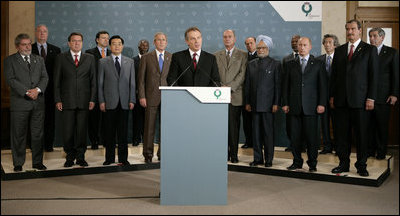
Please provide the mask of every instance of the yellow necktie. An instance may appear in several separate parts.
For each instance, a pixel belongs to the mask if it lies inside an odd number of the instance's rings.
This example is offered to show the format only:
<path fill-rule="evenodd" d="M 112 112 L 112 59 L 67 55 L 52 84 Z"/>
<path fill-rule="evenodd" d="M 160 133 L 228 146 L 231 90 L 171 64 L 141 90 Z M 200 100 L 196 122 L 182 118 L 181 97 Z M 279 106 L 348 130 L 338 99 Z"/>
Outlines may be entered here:
<path fill-rule="evenodd" d="M 101 54 L 102 58 L 105 58 L 105 54 L 104 49 L 102 49 Z"/>

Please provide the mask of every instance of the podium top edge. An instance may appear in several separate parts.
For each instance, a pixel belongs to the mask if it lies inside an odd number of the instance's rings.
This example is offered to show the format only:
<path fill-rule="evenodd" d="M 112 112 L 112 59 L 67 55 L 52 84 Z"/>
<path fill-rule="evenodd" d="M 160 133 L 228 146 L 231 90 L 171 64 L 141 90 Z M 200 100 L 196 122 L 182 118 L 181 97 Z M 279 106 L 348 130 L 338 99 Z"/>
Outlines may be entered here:
<path fill-rule="evenodd" d="M 225 89 L 229 88 L 229 89 L 232 87 L 204 87 L 188 86 L 181 86 L 177 87 L 173 86 L 174 87 L 166 86 L 160 86 L 159 89 L 162 90 L 180 90 L 197 89 Z"/>

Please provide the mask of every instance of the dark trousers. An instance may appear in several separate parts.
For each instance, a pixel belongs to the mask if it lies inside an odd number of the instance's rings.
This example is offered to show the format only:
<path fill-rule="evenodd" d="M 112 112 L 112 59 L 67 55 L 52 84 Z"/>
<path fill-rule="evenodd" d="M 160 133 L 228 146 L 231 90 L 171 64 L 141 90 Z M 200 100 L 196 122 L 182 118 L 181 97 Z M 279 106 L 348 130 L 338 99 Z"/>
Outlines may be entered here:
<path fill-rule="evenodd" d="M 245 109 L 243 106 L 242 112 L 243 124 L 243 128 L 245 136 L 245 144 L 251 147 L 253 146 L 252 137 L 252 113 L 245 110 Z"/>
<path fill-rule="evenodd" d="M 229 104 L 228 128 L 228 156 L 229 156 L 231 160 L 236 159 L 238 159 L 238 155 L 237 157 L 238 151 L 239 138 L 240 122 L 240 117 L 243 106 L 234 106 L 231 104 Z"/>
<path fill-rule="evenodd" d="M 274 126 L 273 128 L 274 117 L 272 113 L 266 112 L 252 112 L 253 144 L 253 153 L 255 162 L 263 163 L 265 157 L 265 163 L 272 163 L 274 154 Z M 262 150 L 264 147 L 264 159 Z"/>
<path fill-rule="evenodd" d="M 47 97 L 46 99 L 45 110 L 44 123 L 45 127 L 44 128 L 44 145 L 45 149 L 50 150 L 54 147 L 53 146 L 55 135 L 55 105 L 53 101 L 53 99 L 51 102 L 47 102 Z"/>
<path fill-rule="evenodd" d="M 147 106 L 145 110 L 145 114 L 144 133 L 143 152 L 143 156 L 150 159 L 153 157 L 154 151 L 154 139 L 157 116 L 159 113 L 160 115 L 160 106 Z M 161 144 L 160 142 L 160 144 L 157 153 L 158 158 L 160 158 Z"/>
<path fill-rule="evenodd" d="M 378 157 L 383 157 L 387 154 L 387 149 L 389 129 L 389 121 L 391 108 L 389 104 L 375 104 L 374 108 L 371 112 L 371 117 L 369 127 L 369 137 L 370 135 L 369 142 L 368 153 L 371 155 L 375 155 L 376 152 Z"/>
<path fill-rule="evenodd" d="M 25 162 L 28 125 L 30 125 L 31 138 L 32 160 L 33 165 L 37 164 L 41 164 L 43 160 L 43 146 L 42 141 L 43 137 L 44 117 L 45 113 L 44 110 L 36 109 L 28 111 L 10 111 L 10 118 L 11 121 L 10 126 L 10 130 L 11 146 L 13 162 L 13 166 L 22 166 Z"/>
<path fill-rule="evenodd" d="M 333 110 L 330 108 L 328 106 L 324 113 L 320 115 L 321 128 L 323 143 L 324 148 L 322 149 L 331 151 L 336 148 L 334 148 L 333 139 L 332 140 L 331 135 L 330 130 L 331 132 L 330 122 L 332 119 L 332 127 L 334 124 L 334 117 Z M 334 127 L 333 128 L 333 134 L 335 134 Z"/>
<path fill-rule="evenodd" d="M 292 153 L 294 158 L 293 163 L 301 167 L 303 164 L 303 160 L 301 155 L 302 151 L 303 142 L 305 142 L 307 150 L 307 156 L 308 158 L 307 163 L 309 167 L 316 167 L 317 163 L 318 150 L 319 146 L 318 125 L 318 115 L 309 116 L 302 114 L 299 115 L 287 115 L 287 119 L 289 122 L 288 135 L 290 139 L 292 147 Z"/>
<path fill-rule="evenodd" d="M 336 131 L 336 137 L 335 137 L 337 148 L 337 153 L 339 157 L 340 161 L 340 166 L 346 167 L 350 166 L 350 146 L 351 144 L 349 136 L 351 136 L 350 132 L 352 127 L 355 139 L 357 151 L 357 161 L 354 166 L 358 169 L 364 169 L 368 166 L 366 165 L 368 154 L 367 156 L 368 142 L 368 128 L 370 113 L 363 108 L 358 109 L 345 107 L 336 108 L 335 113 L 336 123 L 335 127 Z"/>
<path fill-rule="evenodd" d="M 118 140 L 118 162 L 122 163 L 127 161 L 128 155 L 127 137 L 128 129 L 128 124 L 129 110 L 123 110 L 121 107 L 120 102 L 117 107 L 113 109 L 106 110 L 103 116 L 106 123 L 105 130 L 104 143 L 106 147 L 106 151 L 105 160 L 111 162 L 115 162 L 115 154 L 116 140 Z"/>
<path fill-rule="evenodd" d="M 69 161 L 80 160 L 84 160 L 87 147 L 88 118 L 89 112 L 87 109 L 63 109 L 62 113 L 63 129 L 63 136 L 64 150 L 66 153 L 66 160 Z"/>
<path fill-rule="evenodd" d="M 105 130 L 101 130 L 102 125 L 101 122 L 102 117 L 102 113 L 99 108 L 99 104 L 97 103 L 96 103 L 94 109 L 89 111 L 89 115 L 88 130 L 89 139 L 92 145 L 98 145 L 100 141 L 100 133 L 101 135 L 104 131 Z"/>
<path fill-rule="evenodd" d="M 132 130 L 133 128 L 132 142 L 134 143 L 135 141 L 138 142 L 138 143 L 143 141 L 144 129 L 145 110 L 141 105 L 140 107 L 140 103 L 137 103 L 134 108 L 132 112 L 133 121 Z"/>

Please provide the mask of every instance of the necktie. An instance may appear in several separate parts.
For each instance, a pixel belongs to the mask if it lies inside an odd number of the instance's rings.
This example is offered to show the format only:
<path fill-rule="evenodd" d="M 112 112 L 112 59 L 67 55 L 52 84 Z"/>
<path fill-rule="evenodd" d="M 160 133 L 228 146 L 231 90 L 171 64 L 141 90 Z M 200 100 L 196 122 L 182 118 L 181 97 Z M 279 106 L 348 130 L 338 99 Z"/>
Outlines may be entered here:
<path fill-rule="evenodd" d="M 295 58 L 297 58 L 299 54 L 297 53 L 295 53 Z"/>
<path fill-rule="evenodd" d="M 229 65 L 230 59 L 230 52 L 228 49 L 226 57 L 227 65 Z"/>
<path fill-rule="evenodd" d="M 102 58 L 105 58 L 105 53 L 104 48 L 102 48 L 101 53 Z"/>
<path fill-rule="evenodd" d="M 77 56 L 78 58 L 78 55 L 77 54 L 73 55 L 75 56 L 75 61 L 74 62 L 76 66 L 77 68 L 78 66 L 78 62 L 79 64 Z"/>
<path fill-rule="evenodd" d="M 41 56 L 42 56 L 45 61 L 46 59 L 46 53 L 43 45 L 41 45 Z"/>
<path fill-rule="evenodd" d="M 116 57 L 115 60 L 115 66 L 118 73 L 118 75 L 120 75 L 120 71 L 121 69 L 120 64 L 118 60 L 120 58 Z"/>
<path fill-rule="evenodd" d="M 330 71 L 331 63 L 331 56 L 328 56 L 326 62 L 326 70 L 329 74 Z"/>
<path fill-rule="evenodd" d="M 301 65 L 302 73 L 304 73 L 307 62 L 305 58 L 302 58 L 301 60 L 302 64 Z"/>
<path fill-rule="evenodd" d="M 159 54 L 159 62 L 160 74 L 162 72 L 163 64 L 163 60 L 162 55 L 164 54 Z"/>
<path fill-rule="evenodd" d="M 193 60 L 194 70 L 196 70 L 197 62 L 196 61 L 196 57 L 197 53 L 194 53 L 193 56 Z"/>
<path fill-rule="evenodd" d="M 349 62 L 351 59 L 352 58 L 354 45 L 352 43 L 351 47 L 348 57 Z"/>
<path fill-rule="evenodd" d="M 31 69 L 31 65 L 29 61 L 28 56 L 26 56 L 24 57 L 26 64 L 27 62 L 28 69 L 30 70 Z"/>

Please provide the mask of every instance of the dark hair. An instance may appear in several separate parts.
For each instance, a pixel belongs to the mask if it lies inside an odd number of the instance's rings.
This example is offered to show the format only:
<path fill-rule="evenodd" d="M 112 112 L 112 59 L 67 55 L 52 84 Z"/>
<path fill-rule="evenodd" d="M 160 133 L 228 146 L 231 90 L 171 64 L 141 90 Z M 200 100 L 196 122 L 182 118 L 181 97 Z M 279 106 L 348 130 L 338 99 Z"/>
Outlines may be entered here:
<path fill-rule="evenodd" d="M 369 36 L 371 32 L 377 31 L 379 36 L 381 36 L 379 37 L 385 36 L 385 32 L 382 28 L 378 27 L 375 27 L 371 29 L 368 33 Z"/>
<path fill-rule="evenodd" d="M 31 40 L 30 36 L 29 35 L 25 33 L 20 33 L 22 34 L 18 34 L 16 37 L 14 42 L 15 46 L 19 46 L 19 45 L 21 41 L 21 40 L 25 39 L 29 39 Z"/>
<path fill-rule="evenodd" d="M 109 45 L 111 45 L 112 40 L 115 39 L 120 39 L 123 45 L 124 43 L 123 37 L 122 39 L 119 35 L 115 35 L 113 36 L 109 39 Z"/>
<path fill-rule="evenodd" d="M 185 40 L 188 40 L 187 36 L 188 38 L 187 34 L 192 31 L 197 31 L 201 33 L 201 32 L 198 27 L 194 26 L 189 28 L 185 31 Z"/>
<path fill-rule="evenodd" d="M 96 35 L 95 41 L 97 45 L 97 39 L 99 39 L 100 35 L 103 34 L 108 34 L 109 36 L 109 33 L 107 31 L 103 30 L 101 31 L 99 31 Z"/>
<path fill-rule="evenodd" d="M 256 37 L 252 36 L 250 36 L 245 39 L 246 40 L 250 38 L 251 38 L 255 41 L 253 42 L 256 42 Z M 247 43 L 245 42 L 244 42 L 245 44 Z"/>
<path fill-rule="evenodd" d="M 141 44 L 142 43 L 147 43 L 149 46 L 149 42 L 145 39 L 141 39 L 138 43 L 138 48 Z"/>
<path fill-rule="evenodd" d="M 322 45 L 325 43 L 325 39 L 330 38 L 332 38 L 334 41 L 334 46 L 336 47 L 340 46 L 339 40 L 338 39 L 336 35 L 332 34 L 326 34 L 323 36 Z"/>
<path fill-rule="evenodd" d="M 358 29 L 361 29 L 361 25 L 360 21 L 356 20 L 357 19 L 353 19 L 348 21 L 347 20 L 346 25 L 354 22 L 358 24 L 357 25 Z"/>
<path fill-rule="evenodd" d="M 83 42 L 83 35 L 81 33 L 77 32 L 72 32 L 68 37 L 68 41 L 71 42 L 71 38 L 72 36 L 77 35 L 81 37 Z"/>

